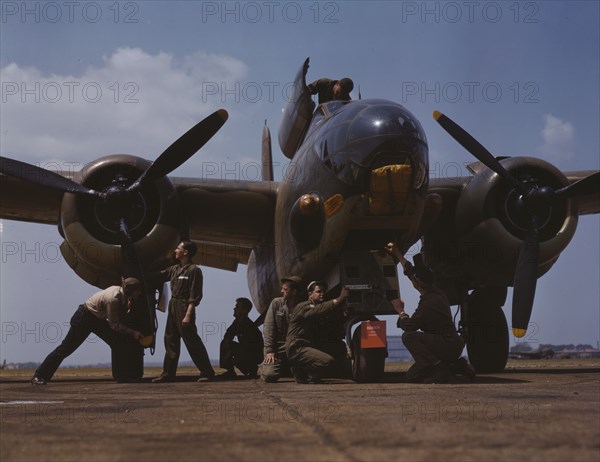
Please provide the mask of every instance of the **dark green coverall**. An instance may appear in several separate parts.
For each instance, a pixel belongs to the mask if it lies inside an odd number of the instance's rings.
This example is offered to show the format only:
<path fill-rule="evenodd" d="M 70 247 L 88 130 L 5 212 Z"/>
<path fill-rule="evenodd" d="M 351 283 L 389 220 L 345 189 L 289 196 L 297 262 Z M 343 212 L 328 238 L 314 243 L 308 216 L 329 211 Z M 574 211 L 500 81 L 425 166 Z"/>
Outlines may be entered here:
<path fill-rule="evenodd" d="M 166 351 L 163 368 L 163 374 L 173 378 L 176 373 L 180 352 L 182 338 L 193 362 L 203 375 L 212 376 L 214 371 L 211 365 L 207 351 L 197 331 L 195 311 L 188 326 L 182 326 L 182 321 L 186 314 L 188 306 L 192 302 L 196 307 L 200 302 L 203 294 L 202 290 L 203 278 L 200 268 L 192 263 L 184 265 L 174 265 L 162 271 L 161 276 L 163 281 L 170 280 L 171 297 L 168 309 L 168 315 L 164 338 Z"/>
<path fill-rule="evenodd" d="M 404 330 L 402 341 L 413 357 L 415 361 L 413 368 L 416 372 L 423 371 L 440 361 L 451 362 L 459 358 L 464 347 L 464 340 L 458 335 L 453 321 L 449 302 L 445 294 L 433 285 L 428 290 L 420 296 L 419 304 L 412 316 L 404 315 L 398 319 L 397 326 Z"/>
<path fill-rule="evenodd" d="M 322 316 L 332 311 L 336 305 L 332 300 L 319 304 L 314 304 L 309 301 L 298 304 L 294 309 L 288 328 L 286 343 L 286 350 L 289 362 L 294 371 L 303 372 L 312 378 L 318 379 L 332 374 L 335 368 L 335 358 L 320 347 L 324 343 L 323 333 L 320 328 Z"/>

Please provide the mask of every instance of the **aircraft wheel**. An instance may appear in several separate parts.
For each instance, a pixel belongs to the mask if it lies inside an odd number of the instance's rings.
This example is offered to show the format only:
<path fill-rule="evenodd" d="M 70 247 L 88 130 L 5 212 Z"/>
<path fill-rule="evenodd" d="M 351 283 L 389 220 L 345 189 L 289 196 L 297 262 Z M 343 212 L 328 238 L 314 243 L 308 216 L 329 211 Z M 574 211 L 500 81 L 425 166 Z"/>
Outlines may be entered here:
<path fill-rule="evenodd" d="M 463 323 L 469 360 L 478 373 L 495 373 L 503 371 L 507 363 L 509 347 L 509 338 L 507 321 L 501 306 L 504 302 L 506 297 L 506 288 L 481 288 L 473 291 L 468 300 L 466 319 Z"/>
<path fill-rule="evenodd" d="M 352 361 L 352 376 L 353 380 L 359 383 L 372 382 L 381 382 L 384 374 L 385 360 L 387 353 L 385 348 L 369 348 L 365 349 L 361 348 L 360 325 L 353 333 L 351 345 L 353 352 L 354 359 Z"/>

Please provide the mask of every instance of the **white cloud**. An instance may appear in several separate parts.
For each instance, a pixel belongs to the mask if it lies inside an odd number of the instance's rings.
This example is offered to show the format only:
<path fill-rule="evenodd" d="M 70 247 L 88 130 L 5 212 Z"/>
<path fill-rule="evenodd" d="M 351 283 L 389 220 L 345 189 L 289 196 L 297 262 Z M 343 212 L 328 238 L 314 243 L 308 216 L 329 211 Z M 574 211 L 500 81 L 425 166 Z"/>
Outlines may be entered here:
<path fill-rule="evenodd" d="M 557 160 L 572 159 L 574 156 L 574 139 L 575 129 L 571 123 L 560 119 L 551 114 L 544 114 L 544 127 L 542 131 L 542 135 L 544 143 L 539 149 L 542 154 L 547 158 Z"/>
<path fill-rule="evenodd" d="M 198 52 L 179 58 L 169 53 L 150 54 L 139 48 L 125 48 L 117 49 L 112 55 L 104 57 L 102 66 L 87 68 L 80 76 L 51 74 L 45 75 L 34 67 L 23 67 L 13 62 L 0 70 L 2 86 L 2 140 L 1 151 L 3 155 L 20 158 L 32 158 L 42 162 L 52 158 L 84 163 L 95 158 L 112 153 L 129 153 L 152 159 L 190 127 L 218 108 L 213 99 L 206 97 L 206 85 L 215 82 L 231 86 L 246 76 L 248 69 L 242 61 L 229 56 Z"/>

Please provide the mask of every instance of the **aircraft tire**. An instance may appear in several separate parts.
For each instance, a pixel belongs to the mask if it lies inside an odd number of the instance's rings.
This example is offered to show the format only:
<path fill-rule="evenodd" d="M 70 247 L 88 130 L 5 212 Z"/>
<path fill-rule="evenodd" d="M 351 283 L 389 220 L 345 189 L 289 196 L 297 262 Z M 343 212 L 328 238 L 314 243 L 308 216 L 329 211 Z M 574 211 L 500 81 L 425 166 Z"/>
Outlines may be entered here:
<path fill-rule="evenodd" d="M 352 347 L 354 358 L 352 361 L 352 379 L 358 383 L 377 382 L 381 382 L 384 374 L 385 360 L 387 353 L 385 348 L 369 348 L 365 349 L 361 348 L 360 325 L 354 332 L 352 339 Z"/>
<path fill-rule="evenodd" d="M 509 348 L 509 337 L 507 321 L 501 306 L 506 298 L 506 288 L 481 288 L 475 289 L 469 297 L 466 320 L 463 324 L 469 361 L 478 373 L 495 373 L 503 371 L 507 363 Z"/>

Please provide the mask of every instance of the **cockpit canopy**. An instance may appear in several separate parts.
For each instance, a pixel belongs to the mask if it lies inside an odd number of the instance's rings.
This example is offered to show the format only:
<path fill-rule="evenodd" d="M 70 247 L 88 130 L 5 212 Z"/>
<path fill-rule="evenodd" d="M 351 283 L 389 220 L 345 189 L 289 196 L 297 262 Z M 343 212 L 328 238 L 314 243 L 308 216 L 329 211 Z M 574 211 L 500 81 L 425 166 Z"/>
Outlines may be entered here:
<path fill-rule="evenodd" d="M 427 142 L 425 134 L 418 120 L 402 106 L 386 100 L 361 100 L 349 102 L 336 101 L 325 103 L 317 107 L 307 133 L 307 140 L 312 137 L 313 146 L 318 156 L 339 178 L 348 183 L 356 183 L 362 172 L 367 172 L 382 165 L 403 163 L 411 165 L 415 174 L 415 187 L 422 183 L 427 173 Z"/>

